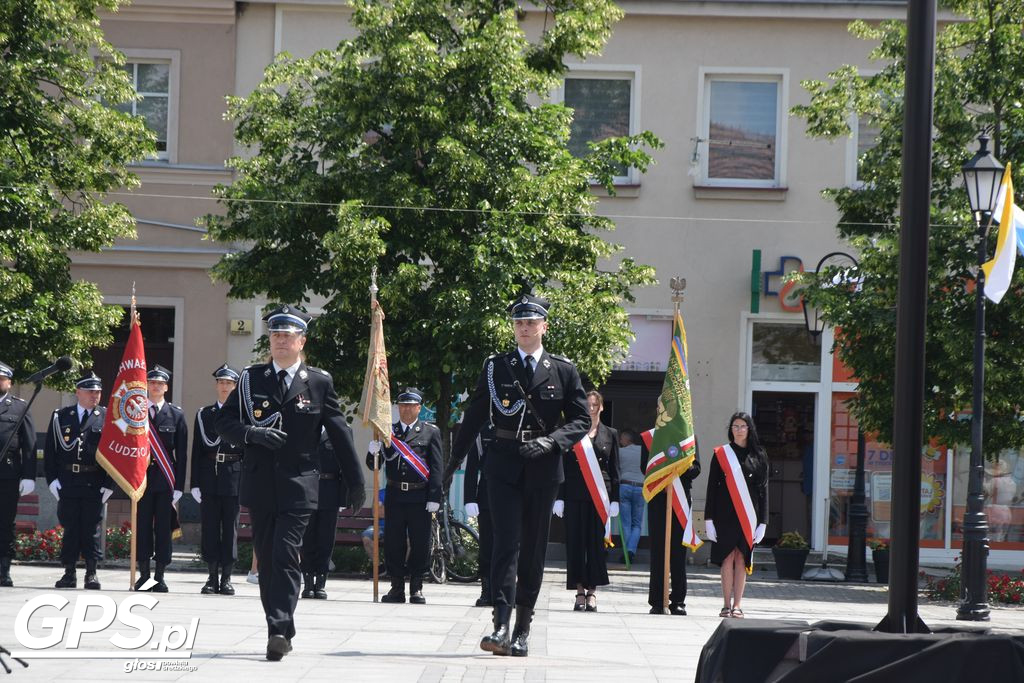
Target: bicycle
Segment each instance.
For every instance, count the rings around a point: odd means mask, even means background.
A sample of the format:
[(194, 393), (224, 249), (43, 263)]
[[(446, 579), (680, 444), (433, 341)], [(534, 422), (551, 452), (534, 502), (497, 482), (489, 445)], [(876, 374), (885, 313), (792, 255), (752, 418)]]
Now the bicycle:
[(456, 520), (445, 489), (442, 498), (440, 511), (432, 513), (429, 573), (436, 584), (444, 584), (449, 580), (461, 583), (469, 583), (478, 579), (479, 565), (479, 535), (471, 526)]

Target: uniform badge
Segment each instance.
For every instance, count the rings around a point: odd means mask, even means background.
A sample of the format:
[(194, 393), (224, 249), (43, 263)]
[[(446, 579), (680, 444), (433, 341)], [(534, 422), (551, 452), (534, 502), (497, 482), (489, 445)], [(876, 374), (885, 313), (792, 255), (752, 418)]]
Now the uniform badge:
[(504, 407), (508, 407), (510, 403), (509, 399), (503, 399), (502, 402), (502, 406)]
[(303, 369), (299, 371), (299, 375), (300, 379), (305, 380), (307, 379), (308, 375), (307, 371)]
[(290, 310), (288, 306), (286, 305), (281, 308), (282, 312), (286, 314), (290, 312)]
[(264, 376), (270, 377), (269, 376), (271, 375), (271, 369), (268, 367), (267, 367), (264, 372)]
[(93, 413), (94, 416), (98, 416), (100, 414), (98, 410), (94, 410)]
[(543, 364), (545, 367), (546, 368), (550, 368), (550, 361), (547, 359), (546, 358), (543, 362)]
[(258, 419), (261, 418), (262, 414), (262, 410), (260, 409), (254, 409), (253, 413), (254, 417)]
[(9, 398), (5, 400), (5, 404), (7, 405), (11, 405), (12, 404), (12, 400)]
[(297, 407), (300, 410), (305, 410), (308, 405), (312, 402), (301, 394), (296, 397)]
[(523, 296), (521, 300), (522, 305), (523, 304), (525, 304), (529, 303), (529, 300), (527, 296)]

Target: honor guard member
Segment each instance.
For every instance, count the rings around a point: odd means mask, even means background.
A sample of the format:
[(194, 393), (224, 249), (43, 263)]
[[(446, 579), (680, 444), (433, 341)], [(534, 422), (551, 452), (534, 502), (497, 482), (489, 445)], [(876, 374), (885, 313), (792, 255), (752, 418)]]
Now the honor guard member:
[[(384, 541), (385, 562), (392, 587), (380, 600), (387, 603), (405, 603), (405, 576), (410, 578), (410, 603), (425, 604), (422, 588), (423, 575), (428, 570), (431, 514), (438, 511), (440, 506), (443, 471), (440, 430), (434, 425), (418, 420), (423, 397), (417, 389), (408, 388), (398, 396), (399, 421), (393, 424), (392, 445), (382, 450), (380, 441), (371, 441), (366, 465), (372, 469), (375, 453), (380, 452), (387, 480), (385, 507), (387, 530)], [(406, 562), (407, 541), (409, 550)]]
[(77, 587), (76, 566), (79, 556), (83, 557), (86, 565), (85, 588), (99, 590), (101, 586), (96, 573), (96, 566), (101, 557), (102, 507), (113, 492), (113, 482), (97, 462), (95, 456), (104, 424), (106, 409), (99, 405), (102, 389), (101, 379), (91, 372), (76, 382), (76, 404), (54, 411), (48, 427), (44, 449), (44, 467), (49, 489), (58, 502), (58, 519), (64, 530), (60, 559), (66, 571), (54, 586), (58, 588), (73, 588)]
[(491, 557), (493, 550), (493, 531), (491, 510), (487, 493), (487, 480), (484, 471), (484, 464), (486, 453), (492, 446), (495, 439), (493, 427), (486, 423), (478, 435), (466, 459), (466, 465), (463, 495), (467, 517), (478, 517), (479, 541), (479, 565), (478, 572), (481, 582), (481, 594), (474, 605), (478, 607), (493, 607), (490, 583)]
[(216, 383), (217, 401), (200, 409), (196, 415), (193, 433), (190, 483), (191, 495), (200, 504), (201, 520), (201, 555), (209, 570), (208, 580), (201, 590), (202, 594), (235, 595), (235, 590), (230, 582), (232, 568), (237, 558), (237, 525), (239, 517), (239, 487), (241, 472), (242, 449), (223, 440), (216, 432), (216, 421), (219, 413), (231, 392), (236, 388), (239, 373), (225, 363), (212, 373)]
[(0, 362), (0, 449), (6, 443), (8, 448), (0, 455), (0, 587), (13, 587), (13, 582), (10, 575), (18, 497), (30, 495), (34, 490), (36, 473), (35, 430), (26, 402), (10, 393), (13, 375), (13, 369)]
[(340, 508), (345, 505), (345, 488), (340, 466), (325, 430), (322, 431), (317, 451), (319, 475), (318, 507), (312, 512), (303, 538), (302, 551), (302, 569), (304, 584), (301, 598), (327, 599), (326, 582), (335, 543), (335, 537)]
[[(526, 292), (509, 306), (517, 349), (487, 358), (452, 451), (457, 462), (461, 461), (485, 423), (494, 425), (496, 439), (484, 458), (489, 500), (492, 512), (494, 543), (491, 571), (494, 632), (481, 640), (481, 649), (500, 655), (527, 656), (530, 625), (541, 585), (553, 503), (563, 478), (562, 455), (587, 433), (590, 423), (586, 397), (577, 368), (566, 358), (545, 352), (541, 341), (547, 330), (548, 301)], [(509, 625), (513, 604), (516, 609), (515, 630), (510, 633)]]
[(150, 580), (150, 561), (155, 558), (156, 569), (153, 578), (155, 582), (148, 590), (162, 593), (169, 592), (164, 577), (165, 567), (171, 563), (172, 551), (171, 543), (173, 515), (185, 485), (188, 453), (188, 431), (184, 411), (179, 407), (164, 400), (172, 372), (156, 364), (147, 374), (147, 386), (149, 405), (149, 429), (159, 438), (162, 454), (151, 445), (146, 489), (138, 504), (137, 542), (140, 576), (134, 589), (139, 590)]
[(230, 395), (217, 420), (217, 432), (229, 442), (244, 446), (240, 503), (250, 508), (255, 552), (259, 560), (260, 595), (268, 626), (267, 660), (278, 661), (292, 649), (291, 640), (295, 634), (294, 613), (299, 597), (301, 576), (300, 559), (302, 539), (312, 511), (317, 508), (320, 477), (316, 457), (321, 428), (325, 429), (340, 463), (347, 489), (347, 503), (358, 510), (364, 503), (363, 476), (349, 426), (341, 412), (331, 377), (326, 371), (306, 366), (301, 357), (310, 316), (286, 304), (265, 315), (270, 338), (271, 362), (247, 367), (240, 376), (238, 389)]

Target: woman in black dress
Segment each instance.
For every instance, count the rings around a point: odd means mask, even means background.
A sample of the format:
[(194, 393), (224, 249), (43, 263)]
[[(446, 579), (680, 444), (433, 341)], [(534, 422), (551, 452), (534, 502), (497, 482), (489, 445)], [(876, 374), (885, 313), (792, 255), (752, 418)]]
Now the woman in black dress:
[[(716, 454), (711, 459), (706, 497), (705, 518), (707, 537), (712, 541), (711, 562), (721, 567), (721, 581), (724, 603), (720, 616), (742, 618), (744, 614), (741, 605), (747, 573), (752, 567), (752, 546), (745, 537), (727, 483), (726, 476)], [(745, 485), (756, 516), (756, 526), (753, 530), (753, 545), (764, 538), (768, 511), (767, 506), (768, 457), (760, 443), (751, 415), (744, 412), (737, 412), (730, 419), (728, 430), (729, 444), (739, 463)]]
[[(563, 513), (566, 537), (567, 589), (576, 589), (575, 611), (597, 611), (596, 588), (609, 583), (604, 539), (605, 530), (586, 485), (574, 452), (568, 450), (563, 456), (565, 477), (555, 504), (554, 514)], [(596, 391), (589, 391), (588, 396), (588, 409), (591, 419), (590, 437), (610, 500), (610, 517), (617, 517), (619, 493), (618, 432), (600, 422), (600, 415), (603, 409), (603, 397)]]

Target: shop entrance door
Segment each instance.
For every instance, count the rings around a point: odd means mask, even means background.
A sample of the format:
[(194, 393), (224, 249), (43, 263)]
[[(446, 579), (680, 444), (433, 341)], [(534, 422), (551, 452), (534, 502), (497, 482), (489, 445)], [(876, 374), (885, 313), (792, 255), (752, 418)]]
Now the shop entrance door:
[(810, 541), (813, 486), (815, 393), (754, 391), (752, 397), (752, 415), (760, 440), (769, 458), (769, 517), (764, 545), (771, 547), (783, 532), (797, 531)]

